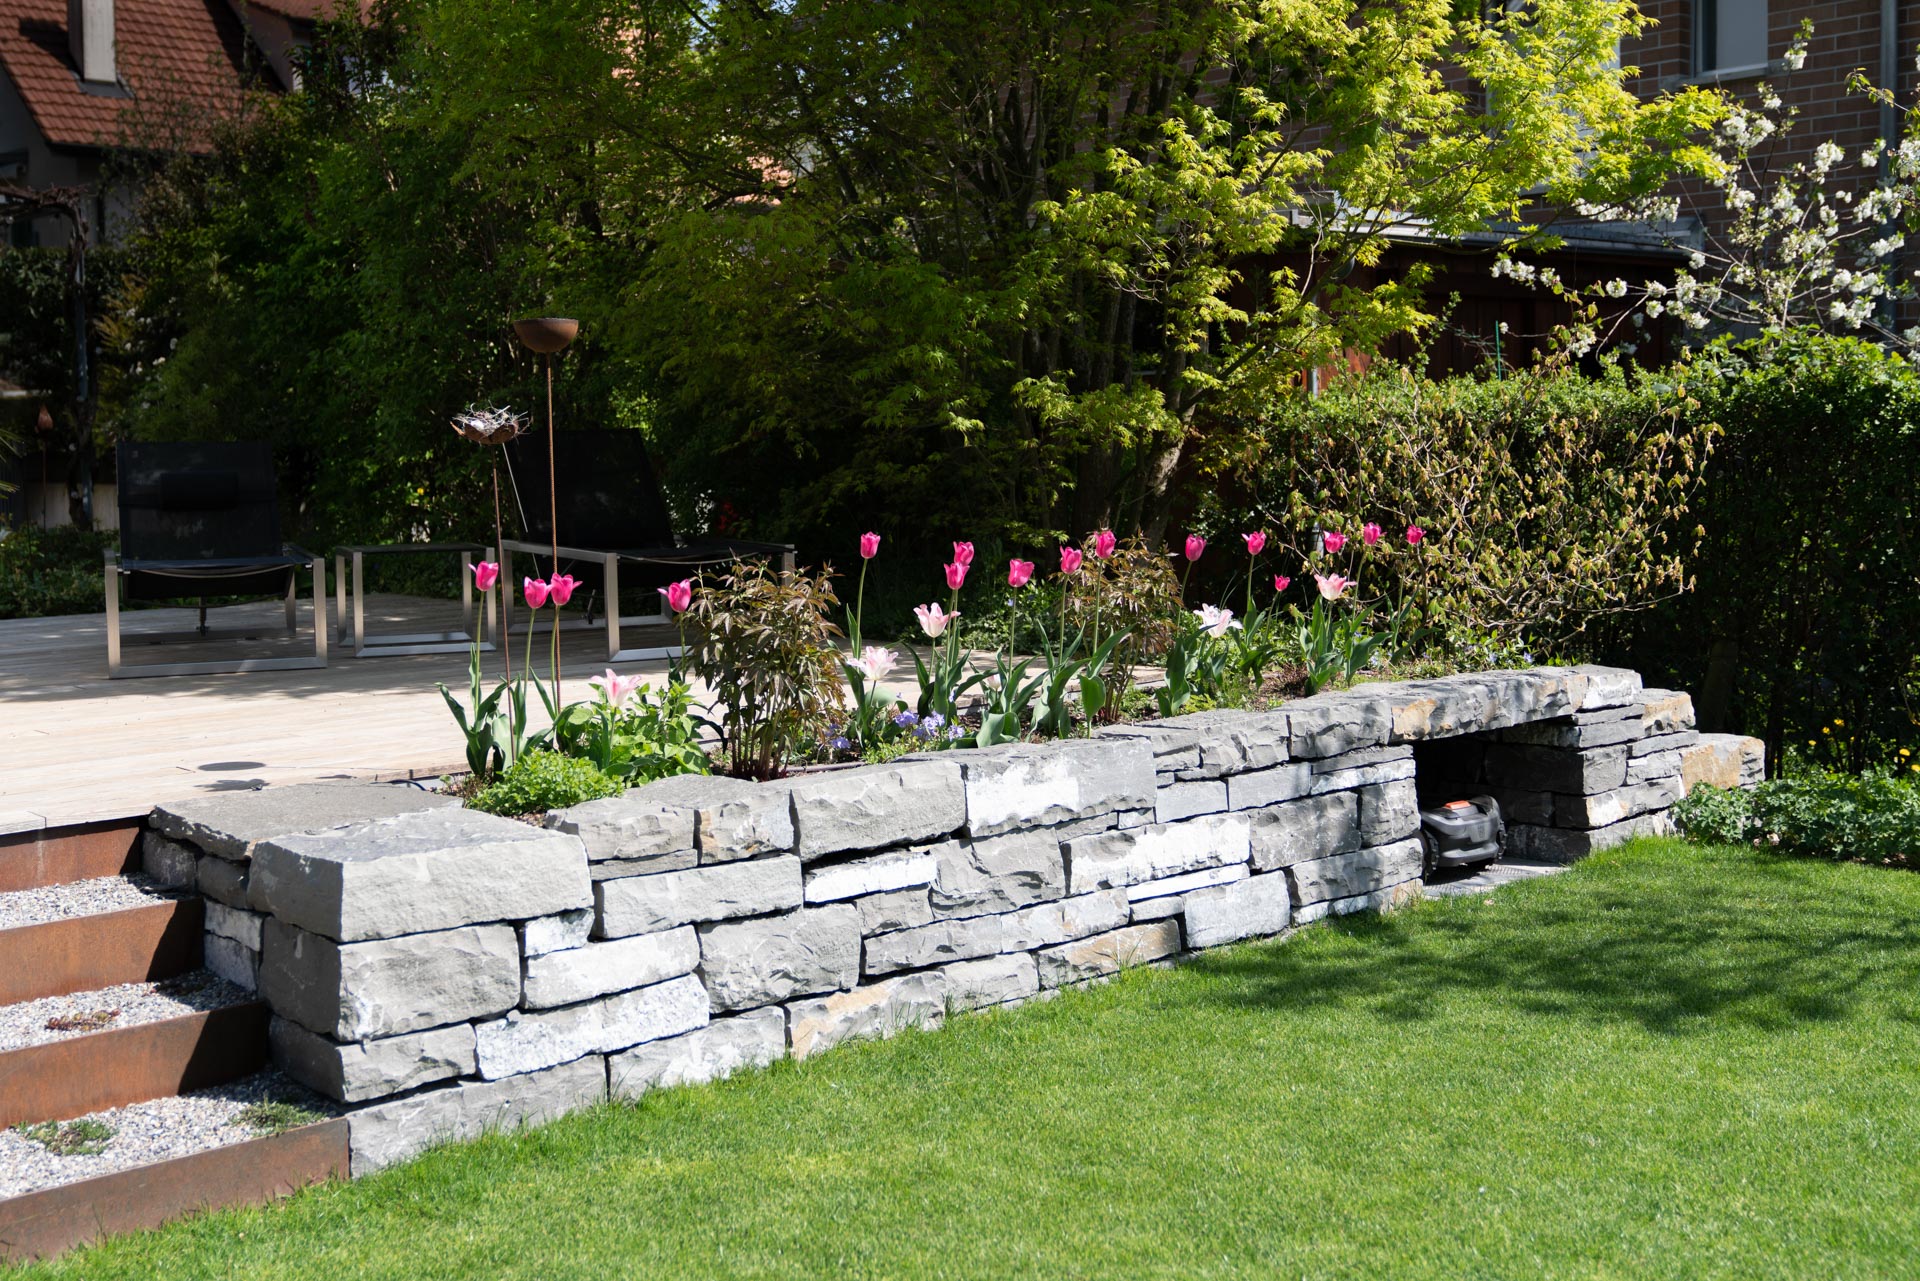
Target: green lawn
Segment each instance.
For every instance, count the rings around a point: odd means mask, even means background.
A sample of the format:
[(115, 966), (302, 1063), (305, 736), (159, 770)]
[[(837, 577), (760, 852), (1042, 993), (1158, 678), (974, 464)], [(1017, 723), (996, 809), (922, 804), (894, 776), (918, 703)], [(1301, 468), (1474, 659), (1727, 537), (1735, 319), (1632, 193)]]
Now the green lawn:
[(319, 1278), (916, 1277), (1910, 1277), (1920, 1250), (1920, 876), (1649, 840), (1500, 894), (1316, 926), (1285, 943), (1244, 946), (1025, 1010), (956, 1019), (947, 1030), (839, 1051), (811, 1063), (596, 1111), (535, 1132), (440, 1152), (370, 1180), (311, 1191), (273, 1210), (224, 1213), (77, 1254), (26, 1276)]

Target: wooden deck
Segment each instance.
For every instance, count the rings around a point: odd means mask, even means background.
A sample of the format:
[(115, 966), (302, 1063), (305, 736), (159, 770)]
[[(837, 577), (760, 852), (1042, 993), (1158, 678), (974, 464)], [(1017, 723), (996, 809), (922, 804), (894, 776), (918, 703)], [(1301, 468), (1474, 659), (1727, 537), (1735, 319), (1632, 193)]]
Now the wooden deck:
[[(349, 645), (331, 644), (328, 668), (108, 681), (104, 615), (0, 621), (0, 833), (141, 814), (158, 802), (202, 792), (322, 779), (431, 777), (463, 767), (463, 743), (436, 686), (439, 681), (464, 695), (468, 660), (466, 653), (354, 659)], [(254, 639), (150, 643), (140, 638), (192, 630), (196, 615), (189, 609), (140, 610), (122, 614), (126, 662), (173, 661), (312, 652), (310, 603), (301, 601), (297, 636), (287, 637), (279, 603), (248, 604), (210, 611), (213, 628), (242, 630)], [(383, 631), (436, 631), (458, 626), (458, 603), (376, 595), (369, 600), (368, 626)], [(581, 680), (606, 669), (604, 630), (563, 631), (563, 676), (569, 699), (585, 695)], [(628, 629), (627, 645), (673, 643), (667, 629)], [(664, 661), (621, 664), (620, 671), (659, 679), (667, 667)], [(501, 655), (495, 651), (481, 656), (489, 680), (501, 673)], [(515, 663), (523, 662), (524, 636), (513, 637)], [(548, 651), (544, 632), (534, 651), (543, 665)]]

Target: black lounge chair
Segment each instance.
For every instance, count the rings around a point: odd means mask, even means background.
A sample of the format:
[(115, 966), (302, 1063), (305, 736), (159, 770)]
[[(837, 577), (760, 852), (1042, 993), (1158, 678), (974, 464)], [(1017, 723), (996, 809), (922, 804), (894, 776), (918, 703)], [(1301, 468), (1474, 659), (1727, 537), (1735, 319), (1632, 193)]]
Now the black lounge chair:
[[(282, 540), (271, 449), (263, 443), (123, 442), (117, 449), (120, 551), (105, 552), (109, 678), (208, 674), (325, 667), (328, 659), (324, 560)], [(296, 573), (310, 568), (313, 588), (315, 648), (314, 655), (129, 665), (122, 662), (119, 610), (123, 590), (129, 600), (200, 600), (199, 626), (195, 633), (142, 640), (208, 638), (206, 604), (208, 597), (284, 594), (287, 631), (296, 631)]]
[[(671, 622), (664, 605), (655, 613), (622, 617), (619, 606), (623, 564), (637, 568), (625, 585), (651, 591), (707, 566), (754, 558), (779, 558), (783, 568), (793, 568), (794, 548), (787, 544), (716, 538), (688, 542), (677, 537), (641, 434), (632, 430), (586, 430), (557, 432), (554, 446), (555, 478), (559, 531), (559, 571), (578, 578), (587, 594), (586, 626), (593, 626), (595, 598), (604, 609), (609, 662), (677, 656), (678, 646), (623, 649), (621, 626)], [(526, 537), (506, 540), (501, 550), (503, 589), (518, 593), (520, 580), (510, 565), (513, 552), (534, 556), (536, 566), (554, 559), (553, 532), (550, 524), (548, 452), (545, 433), (528, 432), (507, 446), (508, 472)]]

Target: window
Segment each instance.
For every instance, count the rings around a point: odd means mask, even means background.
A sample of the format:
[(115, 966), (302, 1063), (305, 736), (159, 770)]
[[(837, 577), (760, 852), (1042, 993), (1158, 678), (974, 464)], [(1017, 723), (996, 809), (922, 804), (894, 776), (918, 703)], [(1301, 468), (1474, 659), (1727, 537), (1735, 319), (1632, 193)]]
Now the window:
[(1695, 0), (1695, 47), (1696, 69), (1700, 73), (1761, 68), (1768, 62), (1768, 0)]

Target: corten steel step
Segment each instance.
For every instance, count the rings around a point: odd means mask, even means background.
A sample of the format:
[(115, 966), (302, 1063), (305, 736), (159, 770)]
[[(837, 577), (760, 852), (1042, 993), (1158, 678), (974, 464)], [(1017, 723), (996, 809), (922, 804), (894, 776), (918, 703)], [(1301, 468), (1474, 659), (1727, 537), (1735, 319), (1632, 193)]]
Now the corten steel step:
[(0, 1126), (67, 1119), (229, 1082), (258, 1072), (266, 1064), (269, 1009), (262, 1001), (249, 1002), (0, 1052)]
[(0, 930), (0, 1006), (116, 985), (171, 977), (199, 967), (202, 962), (203, 900), (186, 898), (156, 904)]
[(139, 870), (143, 821), (137, 817), (0, 835), (0, 894), (117, 875)]
[(200, 1210), (258, 1204), (283, 1197), (306, 1185), (349, 1175), (348, 1124), (342, 1117), (264, 1137), (11, 1198), (0, 1200), (0, 1261), (48, 1257), (107, 1235), (149, 1229)]

